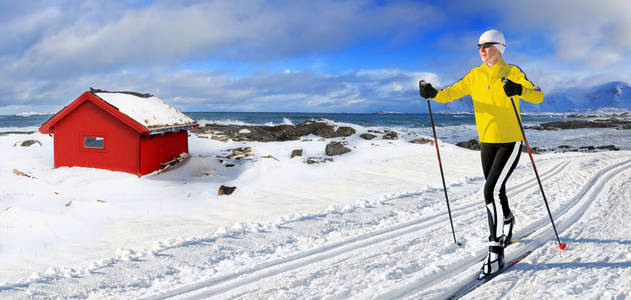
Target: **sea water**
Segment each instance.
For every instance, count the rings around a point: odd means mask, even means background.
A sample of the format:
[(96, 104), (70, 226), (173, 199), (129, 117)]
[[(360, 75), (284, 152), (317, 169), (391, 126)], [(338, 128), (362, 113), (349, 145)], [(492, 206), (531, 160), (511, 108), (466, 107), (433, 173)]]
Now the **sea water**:
[[(188, 116), (194, 119), (202, 126), (209, 123), (247, 125), (263, 125), (298, 124), (308, 119), (323, 118), (338, 122), (356, 124), (364, 127), (381, 129), (388, 128), (399, 131), (416, 133), (432, 137), (431, 122), (429, 114), (425, 113), (417, 114), (395, 113), (368, 113), (364, 114), (346, 113), (293, 113), (281, 112), (277, 113), (261, 112), (186, 112)], [(552, 131), (526, 130), (526, 135), (531, 147), (535, 146), (552, 150), (561, 145), (569, 145), (574, 147), (614, 145), (624, 150), (631, 150), (631, 130), (621, 130), (613, 128), (589, 128)], [(436, 127), (438, 138), (449, 143), (456, 143), (478, 138), (475, 122), (474, 113), (435, 113), (433, 116)], [(53, 115), (45, 114), (39, 115), (27, 114), (23, 115), (0, 115), (0, 133), (11, 131), (35, 131)], [(547, 122), (572, 120), (563, 114), (549, 113), (542, 114), (523, 114), (522, 119), (525, 126), (534, 126)]]

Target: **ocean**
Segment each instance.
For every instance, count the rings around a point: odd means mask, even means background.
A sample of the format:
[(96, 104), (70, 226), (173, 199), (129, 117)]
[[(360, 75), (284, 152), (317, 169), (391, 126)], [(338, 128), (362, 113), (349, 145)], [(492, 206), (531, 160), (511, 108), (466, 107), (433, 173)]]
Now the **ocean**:
[[(264, 125), (297, 124), (312, 118), (325, 118), (336, 122), (356, 124), (364, 127), (377, 128), (389, 128), (404, 132), (414, 132), (432, 137), (431, 124), (429, 114), (380, 113), (362, 114), (340, 113), (293, 113), (279, 112), (275, 113), (263, 112), (187, 112), (186, 114), (202, 125), (209, 123), (249, 125)], [(538, 146), (543, 148), (552, 149), (562, 145), (570, 145), (574, 147), (614, 145), (625, 150), (631, 150), (631, 130), (619, 130), (610, 128), (600, 129), (593, 128), (551, 131), (526, 130), (526, 135), (532, 147)], [(455, 143), (477, 138), (474, 115), (470, 113), (435, 113), (434, 118), (439, 138), (450, 143)], [(10, 131), (36, 131), (40, 125), (49, 119), (52, 115), (23, 114), (25, 115), (0, 115), (0, 133)], [(531, 126), (546, 122), (571, 120), (562, 114), (546, 113), (544, 114), (522, 114), (523, 125)]]
[[(356, 114), (352, 113), (257, 113), (241, 112), (237, 113), (225, 112), (220, 113), (198, 112), (189, 112), (188, 115), (199, 122), (204, 120), (230, 123), (231, 121), (240, 122), (250, 125), (274, 124), (275, 125), (289, 122), (296, 124), (312, 118), (323, 118), (339, 122), (356, 124), (366, 127), (395, 127), (418, 128), (431, 127), (430, 115), (426, 113), (418, 114), (390, 113)], [(471, 113), (436, 113), (433, 115), (436, 126), (450, 126), (471, 125), (475, 124), (474, 115)], [(529, 115), (523, 116), (525, 122), (533, 122), (537, 123), (563, 119), (561, 115)]]

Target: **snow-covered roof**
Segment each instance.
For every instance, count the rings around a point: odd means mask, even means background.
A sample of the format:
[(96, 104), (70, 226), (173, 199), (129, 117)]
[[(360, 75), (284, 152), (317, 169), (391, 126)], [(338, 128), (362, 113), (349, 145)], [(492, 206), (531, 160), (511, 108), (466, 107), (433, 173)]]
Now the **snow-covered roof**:
[(109, 104), (115, 107), (121, 112), (147, 128), (153, 133), (159, 132), (176, 127), (189, 127), (193, 126), (197, 123), (192, 119), (166, 103), (162, 100), (154, 96), (123, 92), (94, 92), (93, 94)]

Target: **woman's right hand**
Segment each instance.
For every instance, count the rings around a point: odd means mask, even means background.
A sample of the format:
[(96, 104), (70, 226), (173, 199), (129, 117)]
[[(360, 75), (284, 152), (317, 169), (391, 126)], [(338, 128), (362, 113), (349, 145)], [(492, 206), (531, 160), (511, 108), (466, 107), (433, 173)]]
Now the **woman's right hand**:
[(422, 81), (419, 81), (419, 86), (420, 96), (426, 99), (430, 99), (435, 97), (438, 93), (436, 89), (432, 87), (433, 86), (429, 83), (424, 81), (425, 80), (420, 80)]

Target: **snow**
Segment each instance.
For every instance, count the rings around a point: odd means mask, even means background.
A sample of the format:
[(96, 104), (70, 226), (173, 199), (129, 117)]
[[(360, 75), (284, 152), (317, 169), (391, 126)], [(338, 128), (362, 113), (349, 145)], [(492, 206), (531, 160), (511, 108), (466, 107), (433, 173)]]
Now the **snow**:
[(198, 124), (203, 127), (207, 124), (211, 124), (226, 125), (244, 125), (242, 126), (251, 125), (256, 125), (254, 124), (249, 124), (244, 122), (240, 120), (233, 120), (229, 119), (219, 120), (212, 120), (200, 119), (202, 120), (198, 120)]
[[(357, 136), (369, 129), (357, 125), (334, 123), (339, 126), (351, 126), (358, 131), (353, 137), (322, 140), (313, 135), (289, 142), (223, 142), (196, 135), (189, 136), (190, 159), (167, 172), (139, 177), (124, 173), (78, 167), (53, 169), (53, 138), (38, 133), (0, 135), (0, 179), (0, 298), (132, 298), (293, 299), (300, 298), (409, 299), (444, 298), (450, 295), (481, 267), (478, 261), (486, 252), (487, 222), (480, 190), (484, 182), (479, 163), (479, 152), (463, 149), (441, 141), (441, 154), (457, 238), (462, 247), (453, 244), (434, 146), (408, 143), (421, 136), (411, 130), (399, 131), (400, 140), (363, 140)], [(627, 298), (631, 296), (631, 228), (631, 151), (590, 153), (548, 153), (534, 156), (560, 236), (569, 248), (559, 252), (528, 156), (524, 154), (510, 181), (508, 192), (516, 223), (516, 236), (535, 232), (521, 242), (507, 248), (507, 257), (515, 257), (525, 251), (534, 251), (514, 267), (464, 298), (471, 299), (508, 298)], [(324, 146), (332, 140), (348, 142), (351, 153), (333, 157), (335, 161), (306, 165), (307, 157), (325, 157)], [(226, 155), (228, 149), (251, 146), (254, 158), (228, 161), (236, 166), (228, 167), (216, 157)], [(238, 187), (232, 195), (217, 196), (220, 185)], [(559, 138), (557, 131), (546, 138), (542, 132), (536, 139), (548, 144)], [(42, 142), (29, 147), (13, 146), (28, 138)], [(303, 156), (289, 159), (293, 149), (303, 149)], [(442, 137), (451, 133), (440, 127), (438, 133)], [(14, 168), (33, 177), (15, 175)]]
[(190, 125), (195, 124), (195, 121), (167, 104), (162, 100), (154, 96), (146, 98), (124, 93), (103, 93), (95, 93), (95, 95), (117, 108), (123, 113), (144, 126), (151, 129), (175, 126)]
[(613, 107), (601, 107), (603, 108), (593, 109), (574, 110), (564, 113), (563, 115), (575, 117), (581, 117), (585, 118), (590, 117), (620, 117), (627, 118), (631, 117), (631, 113), (628, 109), (624, 109)]
[(50, 113), (32, 112), (23, 112), (21, 113), (16, 113), (15, 116), (22, 117), (26, 117), (42, 115), (51, 115), (55, 113)]

